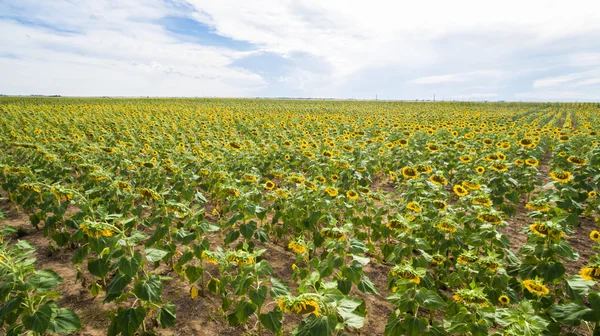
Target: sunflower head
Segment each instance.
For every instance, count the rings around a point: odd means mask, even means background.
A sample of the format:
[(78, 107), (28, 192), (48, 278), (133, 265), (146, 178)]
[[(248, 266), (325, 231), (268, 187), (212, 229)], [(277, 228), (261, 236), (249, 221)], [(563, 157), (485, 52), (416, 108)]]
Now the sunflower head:
[(264, 185), (265, 190), (269, 190), (269, 191), (273, 189), (275, 187), (275, 183), (269, 180), (267, 180)]
[(357, 192), (353, 190), (350, 190), (346, 192), (346, 196), (351, 200), (354, 200), (358, 199), (358, 194)]
[(478, 166), (475, 170), (477, 174), (481, 175), (485, 172), (485, 168), (481, 166)]
[(457, 196), (462, 197), (466, 196), (469, 193), (467, 189), (460, 185), (455, 185), (453, 188), (453, 190)]
[(571, 172), (567, 171), (552, 171), (550, 174), (551, 177), (556, 181), (562, 183), (567, 183), (571, 180), (572, 176)]
[(407, 167), (402, 168), (401, 171), (402, 174), (405, 179), (413, 179), (417, 178), (419, 174), (414, 168), (410, 167), (407, 166)]
[(591, 240), (596, 241), (594, 242), (599, 242), (600, 240), (600, 232), (597, 230), (593, 230), (590, 234), (589, 236)]
[(507, 295), (503, 295), (498, 298), (499, 303), (503, 305), (508, 305), (510, 304), (510, 300)]
[(531, 293), (536, 295), (539, 296), (547, 295), (549, 293), (549, 289), (541, 282), (537, 280), (525, 280), (523, 281), (522, 282), (523, 286)]

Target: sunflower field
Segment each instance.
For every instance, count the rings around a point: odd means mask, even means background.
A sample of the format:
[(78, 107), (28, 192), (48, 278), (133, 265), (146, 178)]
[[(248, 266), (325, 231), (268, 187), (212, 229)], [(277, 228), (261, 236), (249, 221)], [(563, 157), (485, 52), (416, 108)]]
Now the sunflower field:
[(332, 101), (310, 100), (22, 98), (0, 97), (0, 331), (8, 335), (354, 335), (600, 335), (600, 199), (600, 104)]

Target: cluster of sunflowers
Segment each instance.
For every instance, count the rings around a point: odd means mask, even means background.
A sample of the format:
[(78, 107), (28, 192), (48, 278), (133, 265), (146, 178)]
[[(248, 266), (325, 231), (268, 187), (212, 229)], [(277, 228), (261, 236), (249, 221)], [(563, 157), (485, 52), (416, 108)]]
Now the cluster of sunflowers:
[[(368, 310), (364, 301), (352, 294), (376, 295), (385, 290), (393, 309), (382, 332), (390, 335), (411, 334), (559, 334), (575, 327), (597, 329), (595, 285), (600, 278), (600, 256), (592, 256), (573, 271), (570, 265), (580, 257), (576, 250), (590, 249), (600, 241), (600, 233), (592, 230), (588, 246), (571, 247), (571, 237), (585, 230), (591, 218), (599, 224), (600, 150), (600, 108), (594, 104), (367, 102), (192, 99), (60, 99), (56, 100), (1, 98), (0, 107), (0, 187), (10, 202), (28, 212), (33, 226), (41, 227), (54, 248), (75, 249), (73, 262), (78, 266), (87, 261), (86, 285), (93, 297), (105, 290), (107, 301), (121, 305), (111, 321), (116, 331), (129, 313), (141, 314), (135, 321), (157, 320), (137, 325), (174, 326), (175, 305), (146, 290), (160, 287), (165, 279), (148, 266), (164, 264), (189, 286), (192, 299), (222, 299), (222, 313), (231, 324), (254, 323), (259, 334), (264, 327), (277, 334), (294, 328), (283, 324), (286, 314), (303, 315), (294, 332), (307, 335), (319, 328), (325, 334), (361, 328)], [(294, 259), (292, 276), (278, 280), (268, 263), (276, 252)], [(366, 265), (372, 261), (388, 271), (387, 286), (371, 281)], [(525, 235), (527, 241), (518, 247), (509, 233)], [(516, 213), (528, 210), (526, 224), (515, 220)], [(124, 307), (128, 296), (135, 296), (135, 306)], [(522, 331), (520, 321), (525, 320), (532, 328)], [(574, 314), (560, 315), (563, 307)]]

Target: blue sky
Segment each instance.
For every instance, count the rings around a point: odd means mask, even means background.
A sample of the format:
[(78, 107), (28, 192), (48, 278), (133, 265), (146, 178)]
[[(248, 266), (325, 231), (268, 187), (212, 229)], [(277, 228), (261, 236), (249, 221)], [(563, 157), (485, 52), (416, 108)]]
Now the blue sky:
[(314, 97), (374, 99), (429, 99), (435, 94), (437, 99), (539, 101), (600, 101), (600, 3), (589, 0), (474, 1), (470, 0), (444, 1), (267, 1), (133, 0), (4, 0), (0, 4), (0, 94), (52, 94), (89, 96)]

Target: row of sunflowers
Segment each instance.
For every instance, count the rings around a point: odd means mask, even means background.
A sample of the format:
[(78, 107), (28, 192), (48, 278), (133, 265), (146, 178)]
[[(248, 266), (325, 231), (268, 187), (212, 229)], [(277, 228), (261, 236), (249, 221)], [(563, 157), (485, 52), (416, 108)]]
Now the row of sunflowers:
[[(178, 327), (177, 306), (162, 289), (174, 280), (189, 291), (189, 300), (220, 300), (219, 318), (252, 334), (336, 335), (366, 332), (372, 300), (385, 301), (390, 309), (381, 331), (386, 335), (529, 335), (600, 334), (600, 259), (596, 253), (600, 244), (600, 231), (587, 229), (598, 221), (600, 211), (597, 193), (600, 187), (599, 105), (590, 104), (316, 101), (216, 99), (97, 99), (3, 98), (0, 102), (0, 176), (3, 216), (26, 213), (32, 227), (42, 232), (51, 250), (69, 253), (79, 282), (93, 298), (113, 307), (107, 335), (154, 335)], [(6, 334), (74, 333), (86, 326), (72, 309), (61, 308), (59, 273), (35, 263), (35, 246), (19, 238), (21, 228), (2, 226), (0, 233), (0, 324)], [(288, 273), (276, 272), (271, 261), (277, 253), (295, 258)], [(370, 278), (373, 267), (387, 272), (385, 284)]]

